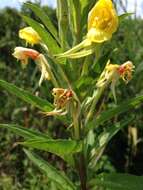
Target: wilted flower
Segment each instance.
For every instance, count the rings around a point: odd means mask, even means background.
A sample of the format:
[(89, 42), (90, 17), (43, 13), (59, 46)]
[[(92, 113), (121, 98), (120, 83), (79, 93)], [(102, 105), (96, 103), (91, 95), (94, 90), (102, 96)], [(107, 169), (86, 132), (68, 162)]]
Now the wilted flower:
[(41, 76), (39, 82), (39, 87), (44, 79), (46, 80), (50, 80), (51, 79), (50, 77), (50, 73), (52, 76), (50, 66), (47, 61), (44, 55), (35, 50), (29, 48), (17, 47), (14, 49), (14, 53), (12, 55), (19, 60), (20, 60), (23, 65), (23, 66), (27, 65), (28, 61), (29, 58), (33, 59), (37, 64), (39, 68), (39, 69), (41, 72)]
[(28, 59), (30, 58), (34, 60), (37, 59), (38, 55), (39, 57), (39, 52), (35, 50), (29, 48), (17, 47), (14, 49), (14, 53), (12, 54), (16, 59), (20, 60), (22, 64), (27, 64), (28, 63)]
[(50, 73), (51, 71), (50, 66), (47, 61), (44, 55), (42, 54), (40, 54), (36, 60), (36, 61), (41, 72), (41, 76), (39, 82), (39, 86), (41, 86), (42, 81), (45, 80), (50, 80), (51, 78), (50, 77)]
[(40, 43), (41, 39), (37, 32), (31, 27), (26, 27), (20, 30), (19, 31), (19, 37), (22, 39), (26, 40), (26, 43), (28, 43), (32, 45)]
[(108, 84), (109, 83), (113, 81), (117, 81), (117, 80), (119, 77), (119, 75), (117, 71), (118, 71), (119, 65), (115, 64), (111, 64), (110, 61), (111, 60), (109, 60), (106, 65), (101, 75), (100, 74), (100, 78), (99, 78), (97, 83), (97, 87), (101, 87)]
[(131, 61), (128, 61), (123, 64), (118, 68), (118, 72), (121, 78), (127, 83), (132, 79), (132, 72), (133, 72), (135, 67)]
[(87, 39), (91, 42), (101, 43), (110, 39), (111, 38), (113, 33), (117, 30), (118, 24), (118, 17), (113, 4), (111, 0), (99, 0), (92, 9), (89, 14), (88, 19), (88, 30)]
[(58, 88), (53, 88), (52, 95), (53, 93), (54, 99), (54, 103), (55, 109), (53, 111), (44, 113), (44, 114), (48, 116), (53, 115), (63, 115), (67, 114), (68, 108), (70, 101), (73, 96), (73, 94), (72, 90), (68, 89)]
[(128, 61), (121, 65), (113, 64), (110, 63), (110, 59), (107, 63), (107, 64), (105, 68), (97, 82), (97, 87), (100, 88), (105, 88), (110, 82), (111, 84), (111, 88), (115, 101), (116, 101), (115, 87), (119, 79), (120, 78), (121, 78), (127, 83), (131, 80), (132, 76), (132, 73), (134, 69), (134, 66), (132, 62)]

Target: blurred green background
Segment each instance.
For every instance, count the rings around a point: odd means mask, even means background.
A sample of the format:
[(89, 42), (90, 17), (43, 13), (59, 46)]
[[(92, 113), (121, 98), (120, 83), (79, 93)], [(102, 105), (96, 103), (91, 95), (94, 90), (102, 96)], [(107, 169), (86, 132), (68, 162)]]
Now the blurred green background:
[[(25, 14), (30, 16), (35, 19), (36, 19), (32, 12), (26, 9), (23, 4), (22, 9), (6, 8), (0, 10), (0, 78), (13, 83), (20, 87), (30, 91), (34, 94), (36, 94), (48, 99), (52, 99), (50, 92), (52, 88), (51, 84), (45, 81), (39, 89), (38, 82), (40, 74), (35, 67), (33, 62), (29, 63), (27, 69), (22, 69), (20, 63), (15, 60), (12, 56), (13, 49), (17, 46), (25, 46), (25, 43), (18, 38), (18, 30), (26, 25), (22, 20), (20, 14)], [(114, 36), (111, 42), (105, 44), (103, 51), (105, 55), (110, 51), (114, 50), (111, 54), (111, 59), (113, 63), (120, 64), (130, 59), (136, 66), (132, 81), (127, 85), (122, 85), (122, 82), (117, 89), (117, 97), (119, 102), (143, 93), (143, 20), (137, 16), (135, 6), (137, 5), (134, 5), (135, 14), (121, 23), (118, 31)], [(128, 172), (132, 174), (143, 175), (143, 106), (141, 106), (122, 115), (127, 118), (131, 116), (135, 118), (129, 126), (118, 133), (109, 144), (101, 160), (97, 169), (97, 172), (106, 171)], [(48, 181), (44, 175), (40, 174), (36, 168), (28, 161), (22, 150), (22, 147), (16, 145), (15, 142), (20, 141), (20, 138), (12, 134), (4, 129), (0, 129), (0, 190), (13, 190), (18, 189), (29, 190), (39, 190), (48, 189)], [(39, 114), (38, 110), (26, 104), (20, 100), (10, 95), (2, 89), (0, 89), (0, 123), (17, 123), (28, 128), (34, 128), (41, 131), (50, 131), (54, 137), (62, 137), (63, 133), (62, 128), (59, 127), (60, 123), (53, 119), (44, 117)], [(50, 17), (57, 27), (56, 11), (48, 6), (43, 6), (43, 8)], [(58, 166), (63, 169), (65, 168), (64, 163), (60, 162), (57, 163), (57, 158), (50, 154), (45, 154), (44, 157), (52, 162), (56, 162)], [(126, 11), (127, 5), (121, 1), (115, 1), (120, 10)], [(112, 107), (113, 99), (109, 93), (109, 97), (103, 102), (107, 103), (108, 107)], [(55, 126), (54, 130), (51, 126)]]

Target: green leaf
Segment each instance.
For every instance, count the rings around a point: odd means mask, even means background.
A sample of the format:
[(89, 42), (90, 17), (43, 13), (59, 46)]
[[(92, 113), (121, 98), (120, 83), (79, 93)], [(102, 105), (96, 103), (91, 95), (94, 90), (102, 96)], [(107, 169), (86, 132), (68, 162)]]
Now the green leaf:
[(116, 123), (116, 124), (109, 127), (110, 128), (105, 129), (105, 131), (101, 133), (98, 137), (95, 142), (95, 149), (100, 149), (108, 143), (112, 138), (112, 137), (118, 133), (118, 131), (127, 126), (133, 119), (134, 118), (129, 118), (131, 119), (127, 119), (126, 121), (124, 120), (119, 123)]
[(86, 87), (93, 84), (93, 79), (91, 77), (87, 76), (83, 76), (74, 82), (76, 83), (74, 84), (75, 88), (80, 89), (78, 88)]
[(15, 86), (15, 85), (2, 80), (0, 80), (0, 86), (6, 90), (10, 93), (14, 94), (17, 97), (34, 106), (38, 108), (43, 111), (47, 111), (45, 112), (51, 111), (53, 107), (48, 101), (44, 100), (39, 97), (33, 95), (29, 92)]
[(45, 26), (48, 30), (54, 37), (57, 41), (59, 41), (58, 36), (57, 30), (51, 21), (51, 20), (47, 14), (46, 14), (42, 8), (35, 4), (29, 3), (25, 3), (26, 7), (30, 8), (35, 14), (39, 19), (40, 17), (40, 19)]
[(50, 138), (46, 133), (46, 135), (39, 132), (35, 131), (31, 129), (25, 128), (15, 124), (0, 124), (0, 128), (5, 128), (11, 131), (20, 136), (24, 137), (26, 139), (37, 139), (35, 138), (46, 140)]
[(75, 190), (77, 189), (75, 185), (69, 180), (67, 176), (62, 173), (55, 168), (44, 160), (42, 159), (38, 156), (32, 152), (27, 150), (24, 150), (30, 160), (44, 172), (47, 176), (49, 180), (53, 181), (59, 185), (61, 189), (66, 190)]
[(22, 16), (25, 22), (27, 23), (38, 33), (42, 40), (45, 45), (46, 43), (46, 45), (51, 53), (54, 54), (59, 53), (61, 52), (61, 48), (58, 45), (56, 41), (48, 31), (46, 31), (46, 30), (41, 24), (34, 20), (26, 16)]
[[(38, 141), (42, 140), (40, 141), (44, 142), (42, 141), (47, 141), (47, 139), (51, 139), (51, 137), (46, 134), (41, 133), (32, 129), (25, 128), (15, 124), (0, 124), (0, 128), (5, 128), (20, 136), (24, 137), (26, 140), (35, 141), (33, 140)], [(70, 165), (73, 167), (74, 166), (74, 162), (73, 157), (71, 154), (70, 158), (68, 154), (61, 155), (63, 154), (56, 154), (59, 156), (64, 160)], [(54, 151), (55, 145), (53, 148), (50, 148), (53, 150), (48, 152), (56, 153)], [(78, 147), (79, 146), (75, 147), (76, 152), (77, 151)], [(73, 149), (74, 151), (74, 146)]]
[(41, 150), (47, 151), (55, 154), (59, 156), (67, 155), (72, 154), (78, 152), (80, 152), (82, 150), (82, 146), (81, 142), (73, 140), (69, 140), (55, 139), (57, 140), (51, 139), (46, 139), (48, 140), (42, 139), (31, 139), (33, 140), (29, 140), (24, 142), (20, 142), (21, 145), (22, 143), (22, 145), (34, 148)]
[(98, 127), (96, 126), (103, 124), (104, 122), (109, 120), (115, 116), (125, 112), (128, 110), (135, 108), (135, 106), (139, 105), (139, 104), (143, 103), (143, 95), (141, 96), (139, 96), (126, 101), (117, 106), (116, 107), (109, 110), (103, 112), (99, 115), (93, 120), (90, 122), (89, 123), (87, 127), (87, 131), (94, 128), (94, 127)]
[(125, 18), (130, 16), (134, 14), (135, 13), (125, 13), (121, 15), (118, 17), (119, 19), (120, 24)]
[(98, 176), (97, 177), (97, 178), (90, 181), (91, 186), (96, 186), (100, 187), (109, 188), (111, 190), (142, 190), (143, 188), (143, 176), (138, 176), (127, 174), (114, 173), (112, 174), (102, 174)]
[[(91, 167), (96, 166), (96, 165), (98, 161), (102, 155), (103, 154), (101, 154), (103, 150), (107, 144), (113, 137), (115, 135), (119, 132), (118, 131), (127, 126), (128, 126), (128, 125), (133, 119), (134, 118), (129, 118), (131, 119), (124, 120), (119, 123), (117, 123), (114, 125), (110, 126), (101, 133), (95, 138), (95, 136), (91, 137), (93, 138), (92, 143), (89, 143), (90, 147), (89, 145), (88, 152), (91, 152), (92, 149), (93, 155), (92, 153), (90, 158), (89, 156), (89, 160)], [(93, 131), (91, 130), (90, 130), (89, 133)]]
[(67, 48), (67, 38), (69, 22), (69, 12), (67, 0), (57, 0), (57, 10), (58, 26), (59, 36), (61, 44), (61, 46), (64, 52)]

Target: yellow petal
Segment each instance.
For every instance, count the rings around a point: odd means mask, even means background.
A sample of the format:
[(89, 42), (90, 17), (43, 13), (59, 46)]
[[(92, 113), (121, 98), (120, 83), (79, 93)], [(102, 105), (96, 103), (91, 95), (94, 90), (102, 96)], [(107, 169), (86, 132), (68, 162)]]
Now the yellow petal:
[(19, 31), (19, 37), (22, 39), (26, 40), (26, 42), (32, 45), (37, 44), (41, 41), (41, 39), (37, 32), (31, 27), (26, 27), (22, 29)]
[(91, 28), (87, 34), (87, 39), (92, 42), (101, 43), (105, 41), (110, 40), (110, 38), (113, 36), (109, 33), (105, 32), (104, 31), (93, 28)]
[[(92, 9), (89, 14), (88, 17), (88, 39), (91, 38), (91, 41), (93, 38), (93, 42), (98, 42), (100, 43), (104, 41), (109, 40), (112, 36), (113, 33), (117, 30), (118, 24), (118, 17), (116, 12), (114, 8), (114, 6), (111, 0), (99, 0)], [(91, 35), (91, 37), (90, 38), (89, 36)], [(94, 36), (93, 34), (94, 32)], [(97, 36), (97, 40), (96, 38)]]

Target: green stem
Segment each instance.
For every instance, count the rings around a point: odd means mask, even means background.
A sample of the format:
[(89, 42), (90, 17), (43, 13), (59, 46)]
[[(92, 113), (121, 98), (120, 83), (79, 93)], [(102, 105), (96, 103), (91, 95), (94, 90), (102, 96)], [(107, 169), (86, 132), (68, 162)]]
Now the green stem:
[[(86, 164), (84, 155), (84, 151), (82, 151), (82, 152), (75, 156), (75, 164), (79, 175), (81, 186), (81, 190), (87, 190), (87, 179)], [(78, 112), (80, 112), (78, 102), (75, 102), (75, 104), (73, 104), (72, 114), (73, 118), (74, 131), (74, 135), (76, 140), (80, 140), (82, 138), (81, 134), (82, 130), (81, 132), (82, 128), (81, 125), (79, 121), (80, 120), (79, 117), (80, 113)], [(84, 144), (83, 142), (83, 146), (82, 150), (84, 150)]]
[(73, 120), (74, 132), (74, 138), (77, 140), (81, 139), (80, 138), (80, 130), (79, 119), (80, 111), (79, 107), (80, 109), (79, 105), (80, 106), (78, 101), (73, 100), (72, 107), (72, 114), (71, 112)]
[(81, 190), (87, 190), (87, 174), (86, 169), (85, 158), (83, 153), (80, 153), (79, 158), (79, 167), (78, 171), (79, 169), (79, 174), (81, 185)]
[(73, 3), (75, 11), (75, 30), (76, 40), (76, 44), (80, 42), (81, 38), (81, 5), (79, 0), (73, 0)]
[(67, 0), (57, 0), (57, 14), (58, 22), (59, 34), (61, 45), (61, 46), (64, 52), (66, 49), (67, 36), (68, 24), (68, 7)]
[(105, 86), (98, 88), (93, 98), (92, 104), (88, 113), (85, 121), (85, 126), (87, 124), (90, 119), (91, 119), (95, 112), (95, 108), (97, 103), (101, 96), (105, 88)]
[(87, 75), (88, 73), (89, 64), (91, 64), (91, 59), (94, 57), (90, 56), (87, 56), (85, 59), (84, 63), (83, 64), (81, 73), (81, 77)]

